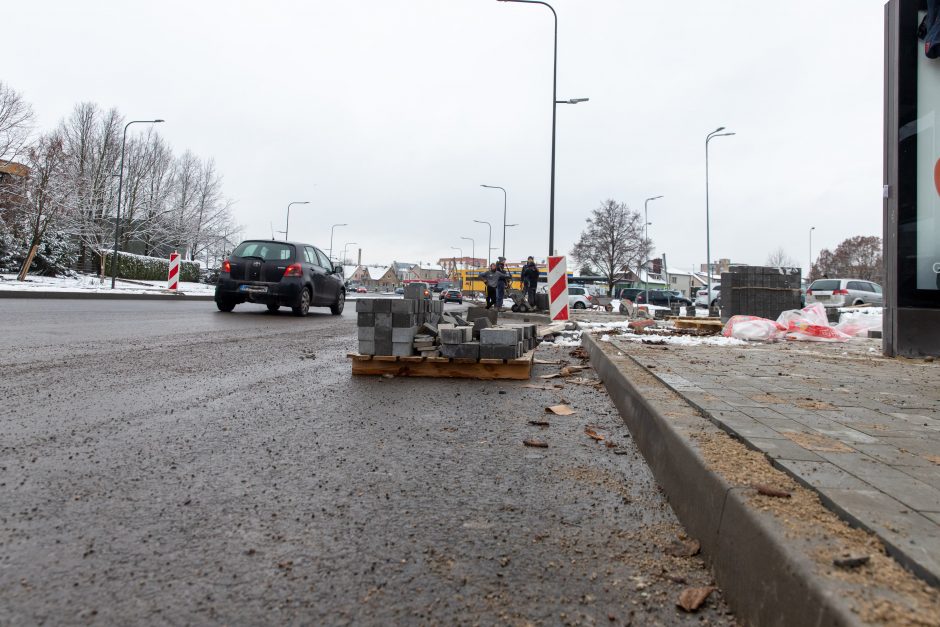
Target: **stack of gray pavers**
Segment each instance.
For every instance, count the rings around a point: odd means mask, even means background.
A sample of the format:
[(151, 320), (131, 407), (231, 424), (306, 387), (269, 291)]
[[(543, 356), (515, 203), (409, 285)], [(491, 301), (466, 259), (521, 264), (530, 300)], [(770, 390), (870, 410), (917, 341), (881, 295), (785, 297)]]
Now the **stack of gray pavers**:
[(434, 325), (440, 320), (443, 313), (443, 303), (425, 298), (408, 298), (409, 294), (406, 290), (406, 298), (401, 300), (393, 299), (357, 299), (356, 304), (359, 347), (359, 353), (366, 355), (384, 355), (409, 356), (414, 354), (417, 334), (422, 325)]

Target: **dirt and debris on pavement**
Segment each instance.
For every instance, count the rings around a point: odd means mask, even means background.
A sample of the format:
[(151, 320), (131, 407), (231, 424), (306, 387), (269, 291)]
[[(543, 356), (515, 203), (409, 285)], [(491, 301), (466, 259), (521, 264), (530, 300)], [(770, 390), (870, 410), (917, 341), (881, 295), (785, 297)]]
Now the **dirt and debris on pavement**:
[[(731, 625), (735, 621), (719, 589), (692, 615), (676, 605), (683, 590), (715, 585), (700, 555), (683, 557), (665, 552), (683, 533), (607, 395), (593, 387), (556, 380), (539, 390), (514, 382), (352, 378), (343, 356), (353, 340), (349, 317), (272, 315), (247, 307), (231, 316), (211, 313), (195, 335), (181, 333), (176, 322), (181, 314), (203, 320), (199, 305), (134, 310), (134, 324), (110, 323), (108, 335), (62, 345), (55, 339), (71, 315), (44, 302), (44, 316), (29, 327), (49, 340), (24, 363), (0, 364), (2, 444), (0, 490), (0, 624), (288, 623), (380, 625), (411, 624)], [(538, 354), (547, 360), (577, 362), (563, 349), (544, 348)], [(547, 415), (543, 408), (564, 403), (577, 412), (568, 416)], [(298, 337), (316, 358), (298, 360)], [(147, 341), (130, 342), (140, 324), (147, 326)], [(557, 372), (563, 364), (536, 365), (536, 374)], [(588, 425), (607, 439), (597, 442), (583, 433)], [(544, 441), (548, 449), (526, 447), (525, 439)], [(122, 384), (102, 391), (100, 380), (120, 380)], [(51, 386), (40, 395), (35, 381)], [(240, 364), (224, 373), (218, 364)]]

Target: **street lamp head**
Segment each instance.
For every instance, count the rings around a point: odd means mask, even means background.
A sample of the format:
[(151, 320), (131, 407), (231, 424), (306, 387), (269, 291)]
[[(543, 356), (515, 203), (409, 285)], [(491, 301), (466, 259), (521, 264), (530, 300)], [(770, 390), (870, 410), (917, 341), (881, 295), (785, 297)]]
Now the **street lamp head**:
[(717, 133), (722, 131), (726, 129), (723, 126), (718, 128), (712, 133)]
[(575, 98), (573, 99), (569, 99), (568, 103), (572, 104), (576, 104), (589, 101), (589, 98)]
[(166, 121), (163, 119), (156, 119), (152, 121), (154, 122), (152, 123), (162, 123)]

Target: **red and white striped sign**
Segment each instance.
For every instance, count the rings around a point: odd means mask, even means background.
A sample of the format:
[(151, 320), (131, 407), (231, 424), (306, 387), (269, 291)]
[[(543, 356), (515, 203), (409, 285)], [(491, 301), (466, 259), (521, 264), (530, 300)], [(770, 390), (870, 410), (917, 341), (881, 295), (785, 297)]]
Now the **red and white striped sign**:
[(569, 304), (566, 262), (566, 256), (549, 256), (548, 261), (548, 282), (550, 309), (550, 316), (552, 320), (569, 320)]
[(170, 256), (168, 276), (168, 290), (177, 290), (179, 281), (180, 259), (180, 255), (174, 251)]

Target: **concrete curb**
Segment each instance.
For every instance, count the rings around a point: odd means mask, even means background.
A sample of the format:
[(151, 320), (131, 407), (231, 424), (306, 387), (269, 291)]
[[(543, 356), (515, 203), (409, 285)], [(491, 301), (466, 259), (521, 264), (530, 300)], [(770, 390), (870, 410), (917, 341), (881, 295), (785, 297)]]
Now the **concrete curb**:
[(61, 299), (84, 300), (152, 300), (175, 301), (214, 301), (214, 295), (156, 294), (111, 293), (89, 292), (40, 291), (26, 290), (21, 291), (5, 290), (0, 290), (0, 299)]
[[(817, 576), (805, 546), (788, 539), (784, 530), (770, 515), (762, 513), (748, 505), (746, 489), (733, 487), (709, 468), (689, 436), (709, 432), (717, 433), (721, 430), (627, 356), (623, 367), (636, 370), (637, 381), (631, 380), (589, 333), (583, 333), (582, 343), (594, 367), (679, 519), (692, 537), (698, 539), (715, 572), (718, 584), (742, 623), (765, 626), (814, 625), (858, 625), (860, 621), (843, 599), (845, 590)], [(668, 420), (663, 412), (669, 404), (685, 411), (670, 411)], [(648, 383), (642, 384), (644, 374)]]

